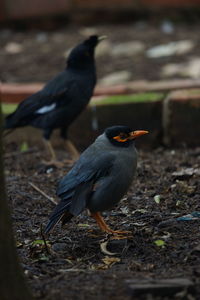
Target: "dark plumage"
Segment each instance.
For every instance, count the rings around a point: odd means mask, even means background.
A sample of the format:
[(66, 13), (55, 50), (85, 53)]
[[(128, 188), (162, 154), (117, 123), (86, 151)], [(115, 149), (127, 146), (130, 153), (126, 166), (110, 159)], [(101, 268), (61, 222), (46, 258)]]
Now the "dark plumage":
[[(96, 74), (94, 54), (95, 48), (99, 41), (104, 38), (94, 35), (75, 47), (71, 52), (67, 60), (67, 65), (64, 71), (58, 74), (57, 76), (47, 83), (43, 89), (29, 97), (20, 103), (16, 111), (8, 116), (5, 121), (4, 129), (8, 129), (26, 126), (29, 125), (42, 129), (45, 140), (49, 140), (53, 130), (56, 128), (60, 128), (61, 137), (67, 140), (67, 130), (69, 126), (86, 106), (91, 98), (96, 82)], [(52, 148), (50, 150), (53, 157), (53, 152)], [(73, 146), (69, 145), (72, 151)]]
[(87, 148), (81, 155), (79, 159), (69, 173), (60, 181), (57, 192), (58, 195), (61, 199), (61, 201), (56, 207), (50, 217), (50, 220), (46, 228), (46, 233), (49, 232), (58, 221), (62, 220), (62, 225), (69, 221), (72, 217), (80, 214), (85, 208), (89, 209), (93, 216), (97, 221), (101, 229), (110, 233), (116, 233), (107, 226), (100, 215), (100, 212), (110, 209), (120, 201), (120, 200), (127, 191), (133, 179), (137, 163), (137, 152), (134, 146), (134, 139), (143, 134), (147, 134), (147, 131), (133, 131), (126, 126), (114, 126), (105, 130), (105, 133), (99, 136), (92, 145)]

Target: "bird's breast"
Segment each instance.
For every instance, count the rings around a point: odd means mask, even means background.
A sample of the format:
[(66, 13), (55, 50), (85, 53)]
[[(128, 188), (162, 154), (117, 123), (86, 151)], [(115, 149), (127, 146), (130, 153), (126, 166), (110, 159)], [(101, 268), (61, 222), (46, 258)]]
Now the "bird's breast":
[(127, 191), (131, 184), (133, 180), (136, 168), (137, 162), (137, 157), (135, 152), (132, 157), (128, 155), (127, 157), (119, 158), (115, 163), (109, 175), (98, 180), (94, 186), (94, 191), (92, 196), (88, 203), (88, 208), (93, 212), (103, 211), (108, 210), (114, 207), (121, 199)]

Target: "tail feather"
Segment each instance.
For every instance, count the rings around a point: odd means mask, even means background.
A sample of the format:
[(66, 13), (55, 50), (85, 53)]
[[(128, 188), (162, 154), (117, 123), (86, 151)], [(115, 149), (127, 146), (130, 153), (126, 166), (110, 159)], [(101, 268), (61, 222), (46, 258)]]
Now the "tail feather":
[[(74, 216), (68, 212), (71, 201), (66, 203), (63, 201), (61, 201), (55, 208), (51, 215), (48, 223), (45, 229), (45, 233), (49, 233), (60, 220), (62, 220), (62, 225), (63, 225)], [(70, 214), (70, 218), (69, 216)]]
[(3, 128), (5, 131), (3, 133), (3, 137), (5, 137), (14, 131), (16, 128), (9, 129)]
[(17, 127), (18, 127), (18, 123), (17, 125), (18, 122), (15, 117), (15, 113), (16, 112), (12, 113), (5, 118), (4, 123), (4, 129), (11, 129)]

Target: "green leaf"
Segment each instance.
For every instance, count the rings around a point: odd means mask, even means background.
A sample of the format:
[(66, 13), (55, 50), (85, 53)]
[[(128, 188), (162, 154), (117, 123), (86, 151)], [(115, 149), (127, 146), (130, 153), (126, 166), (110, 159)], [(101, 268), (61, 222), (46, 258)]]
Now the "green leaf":
[[(32, 245), (44, 245), (45, 244), (44, 240), (36, 240), (32, 242)], [(49, 244), (49, 241), (46, 241), (46, 244)]]
[(76, 226), (80, 227), (84, 227), (82, 228), (89, 227), (90, 227), (90, 225), (85, 223), (86, 224), (80, 223)]
[(165, 242), (165, 241), (158, 239), (159, 240), (155, 240), (154, 243), (156, 246), (160, 247), (164, 247), (166, 243)]
[(20, 146), (20, 152), (24, 152), (28, 150), (28, 148), (29, 148), (27, 143), (25, 142), (23, 142)]
[(155, 195), (154, 197), (154, 201), (158, 204), (160, 204), (160, 197), (161, 199), (160, 195)]

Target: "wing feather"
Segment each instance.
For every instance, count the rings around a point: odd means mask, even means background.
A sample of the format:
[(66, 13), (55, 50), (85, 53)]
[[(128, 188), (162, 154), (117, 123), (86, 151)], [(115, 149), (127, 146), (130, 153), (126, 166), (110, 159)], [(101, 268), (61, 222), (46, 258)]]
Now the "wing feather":
[(91, 195), (94, 191), (94, 185), (99, 179), (108, 175), (113, 165), (114, 159), (114, 155), (108, 153), (102, 153), (95, 158), (91, 162), (91, 156), (90, 151), (85, 151), (82, 156), (72, 169), (61, 181), (58, 188), (57, 193), (60, 198), (61, 198), (61, 202), (56, 206), (52, 214), (51, 214), (49, 222), (46, 228), (46, 232), (49, 232), (54, 226), (63, 217), (66, 221), (65, 214), (68, 213), (72, 216), (76, 216), (80, 214), (87, 206), (87, 202)]

